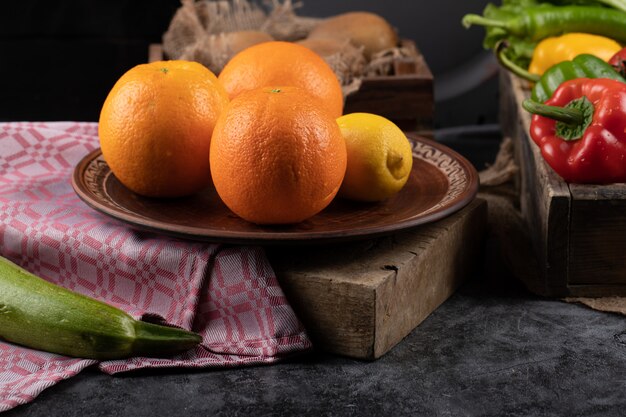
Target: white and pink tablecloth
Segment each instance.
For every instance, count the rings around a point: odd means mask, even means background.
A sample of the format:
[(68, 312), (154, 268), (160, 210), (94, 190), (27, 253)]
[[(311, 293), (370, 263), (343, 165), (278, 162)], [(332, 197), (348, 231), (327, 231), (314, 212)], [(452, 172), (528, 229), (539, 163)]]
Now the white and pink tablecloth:
[(72, 376), (94, 363), (104, 372), (111, 374), (144, 368), (184, 367), (193, 368), (221, 367), (268, 363), (311, 348), (309, 338), (284, 296), (262, 249), (183, 241), (136, 231), (121, 223), (91, 209), (76, 196), (71, 186), (71, 176), (75, 166), (84, 155), (98, 147), (97, 123), (0, 123), (0, 254), (35, 274), (54, 283), (121, 308), (136, 318), (157, 316), (168, 323), (198, 332), (203, 336), (203, 343), (194, 350), (168, 359), (140, 358), (100, 362), (49, 354), (0, 341), (0, 412), (31, 401), (44, 389)]

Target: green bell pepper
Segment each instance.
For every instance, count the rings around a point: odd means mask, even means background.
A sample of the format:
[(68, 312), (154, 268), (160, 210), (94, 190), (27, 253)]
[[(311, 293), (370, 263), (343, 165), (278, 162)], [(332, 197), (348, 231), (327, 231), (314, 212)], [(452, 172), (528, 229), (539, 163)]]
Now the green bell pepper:
[(610, 65), (601, 59), (589, 54), (582, 54), (577, 56), (571, 61), (565, 61), (550, 67), (533, 87), (531, 95), (531, 99), (537, 102), (544, 102), (551, 97), (555, 90), (565, 81), (580, 78), (608, 78), (626, 83), (626, 80)]
[(536, 74), (532, 74), (515, 64), (507, 58), (506, 53), (508, 46), (505, 42), (500, 42), (496, 47), (496, 54), (501, 65), (518, 76), (534, 83), (535, 83), (531, 93), (531, 99), (536, 102), (542, 103), (549, 99), (557, 88), (565, 81), (580, 78), (606, 78), (615, 80), (626, 83), (626, 80), (616, 71), (614, 67), (596, 56), (588, 54), (581, 54), (577, 56), (571, 61), (565, 61), (551, 66), (541, 77)]

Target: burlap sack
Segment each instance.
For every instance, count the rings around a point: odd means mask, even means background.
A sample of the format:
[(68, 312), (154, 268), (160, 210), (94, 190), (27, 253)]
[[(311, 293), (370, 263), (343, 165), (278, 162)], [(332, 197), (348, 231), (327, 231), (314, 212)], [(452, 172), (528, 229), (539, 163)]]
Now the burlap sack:
[(264, 32), (249, 30), (251, 31), (222, 32), (215, 34), (204, 33), (197, 41), (186, 47), (176, 59), (195, 61), (201, 63), (215, 73), (219, 73), (230, 59), (236, 54), (246, 48), (256, 44), (273, 40), (271, 36)]
[(295, 10), (300, 4), (294, 5), (291, 0), (286, 0), (282, 3), (277, 0), (272, 0), (272, 8), (271, 12), (265, 21), (259, 28), (271, 35), (274, 39), (284, 41), (295, 41), (306, 38), (313, 28), (322, 20), (318, 18), (302, 17), (296, 15)]
[[(193, 60), (199, 62), (218, 73), (233, 55), (246, 47), (271, 40), (291, 40), (306, 36), (318, 19), (301, 18), (296, 15), (291, 0), (287, 0), (282, 3), (272, 0), (272, 11), (268, 14), (257, 4), (247, 0), (196, 1), (192, 0), (181, 0), (182, 5), (174, 16), (167, 31), (163, 37), (163, 49), (168, 58)], [(250, 34), (257, 34), (256, 38)]]
[[(200, 0), (181, 0), (181, 6), (174, 16), (167, 31), (163, 37), (163, 49), (167, 58), (193, 60), (201, 63), (218, 74), (233, 55), (246, 47), (269, 40), (296, 41), (306, 38), (310, 32), (322, 19), (297, 16), (296, 10), (300, 3), (295, 4), (290, 0), (271, 0), (269, 13), (250, 0), (222, 0), (218, 1)], [(415, 51), (400, 47), (381, 52), (372, 57), (371, 61), (367, 62), (363, 53), (363, 49), (346, 42), (338, 52), (322, 56), (334, 71), (342, 86), (344, 96), (358, 90), (364, 77), (393, 74), (393, 62), (400, 57), (416, 56)], [(252, 32), (256, 33), (257, 37), (244, 35)], [(265, 34), (265, 38), (258, 36), (259, 32)]]

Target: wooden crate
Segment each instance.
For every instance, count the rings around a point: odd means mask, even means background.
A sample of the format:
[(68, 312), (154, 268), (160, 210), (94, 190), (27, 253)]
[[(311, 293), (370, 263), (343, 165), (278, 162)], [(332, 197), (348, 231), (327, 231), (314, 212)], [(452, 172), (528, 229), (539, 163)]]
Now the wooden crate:
[(288, 299), (309, 333), (316, 348), (328, 352), (368, 360), (379, 358), (399, 342), (452, 294), (464, 279), (472, 273), (481, 260), (487, 213), (485, 201), (477, 199), (465, 208), (445, 219), (384, 238), (329, 246), (283, 247), (268, 247), (267, 252), (278, 279)]
[(501, 105), (501, 122), (504, 134), (513, 138), (516, 145), (516, 158), (520, 168), (519, 182), (522, 214), (528, 226), (539, 268), (535, 277), (528, 277), (526, 284), (535, 293), (550, 296), (626, 296), (626, 184), (600, 185), (579, 185), (566, 183), (545, 163), (539, 149), (529, 137), (530, 115), (521, 108), (521, 103), (530, 93), (527, 83), (503, 70), (500, 77)]
[[(424, 58), (412, 41), (404, 40), (402, 46), (414, 51), (414, 56), (395, 60), (393, 67), (394, 75), (371, 77), (364, 78), (358, 91), (352, 93), (347, 96), (344, 108), (344, 113), (364, 112), (378, 114), (391, 120), (405, 131), (415, 131), (425, 136), (432, 136), (432, 132), (434, 120), (434, 95), (433, 76)], [(151, 44), (149, 50), (149, 61), (154, 62), (164, 58), (161, 44)]]
[(434, 116), (434, 95), (433, 76), (423, 56), (412, 41), (404, 40), (402, 46), (415, 52), (413, 57), (394, 60), (394, 74), (387, 76), (367, 77), (363, 79), (359, 90), (347, 96), (344, 110), (344, 114), (362, 112), (378, 114), (391, 120), (405, 131), (416, 131), (430, 136), (429, 132), (433, 130)]

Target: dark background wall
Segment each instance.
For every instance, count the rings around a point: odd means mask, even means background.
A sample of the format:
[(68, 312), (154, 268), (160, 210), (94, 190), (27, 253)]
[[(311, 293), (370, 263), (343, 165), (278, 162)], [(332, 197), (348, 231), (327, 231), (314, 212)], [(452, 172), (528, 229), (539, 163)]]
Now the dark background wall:
[[(148, 43), (159, 42), (179, 4), (179, 0), (23, 0), (3, 3), (0, 15), (0, 120), (97, 120), (101, 104), (117, 78), (132, 66), (147, 61)], [(415, 40), (426, 59), (435, 77), (436, 113), (436, 127), (494, 123), (497, 115), (497, 97), (496, 66), (490, 55), (481, 49), (482, 29), (464, 30), (460, 24), (461, 17), (467, 12), (480, 12), (487, 2), (483, 0), (460, 1), (456, 0), (427, 1), (423, 0), (343, 0), (305, 0), (299, 14), (323, 17), (351, 10), (369, 10), (384, 16), (397, 28), (402, 37)]]

